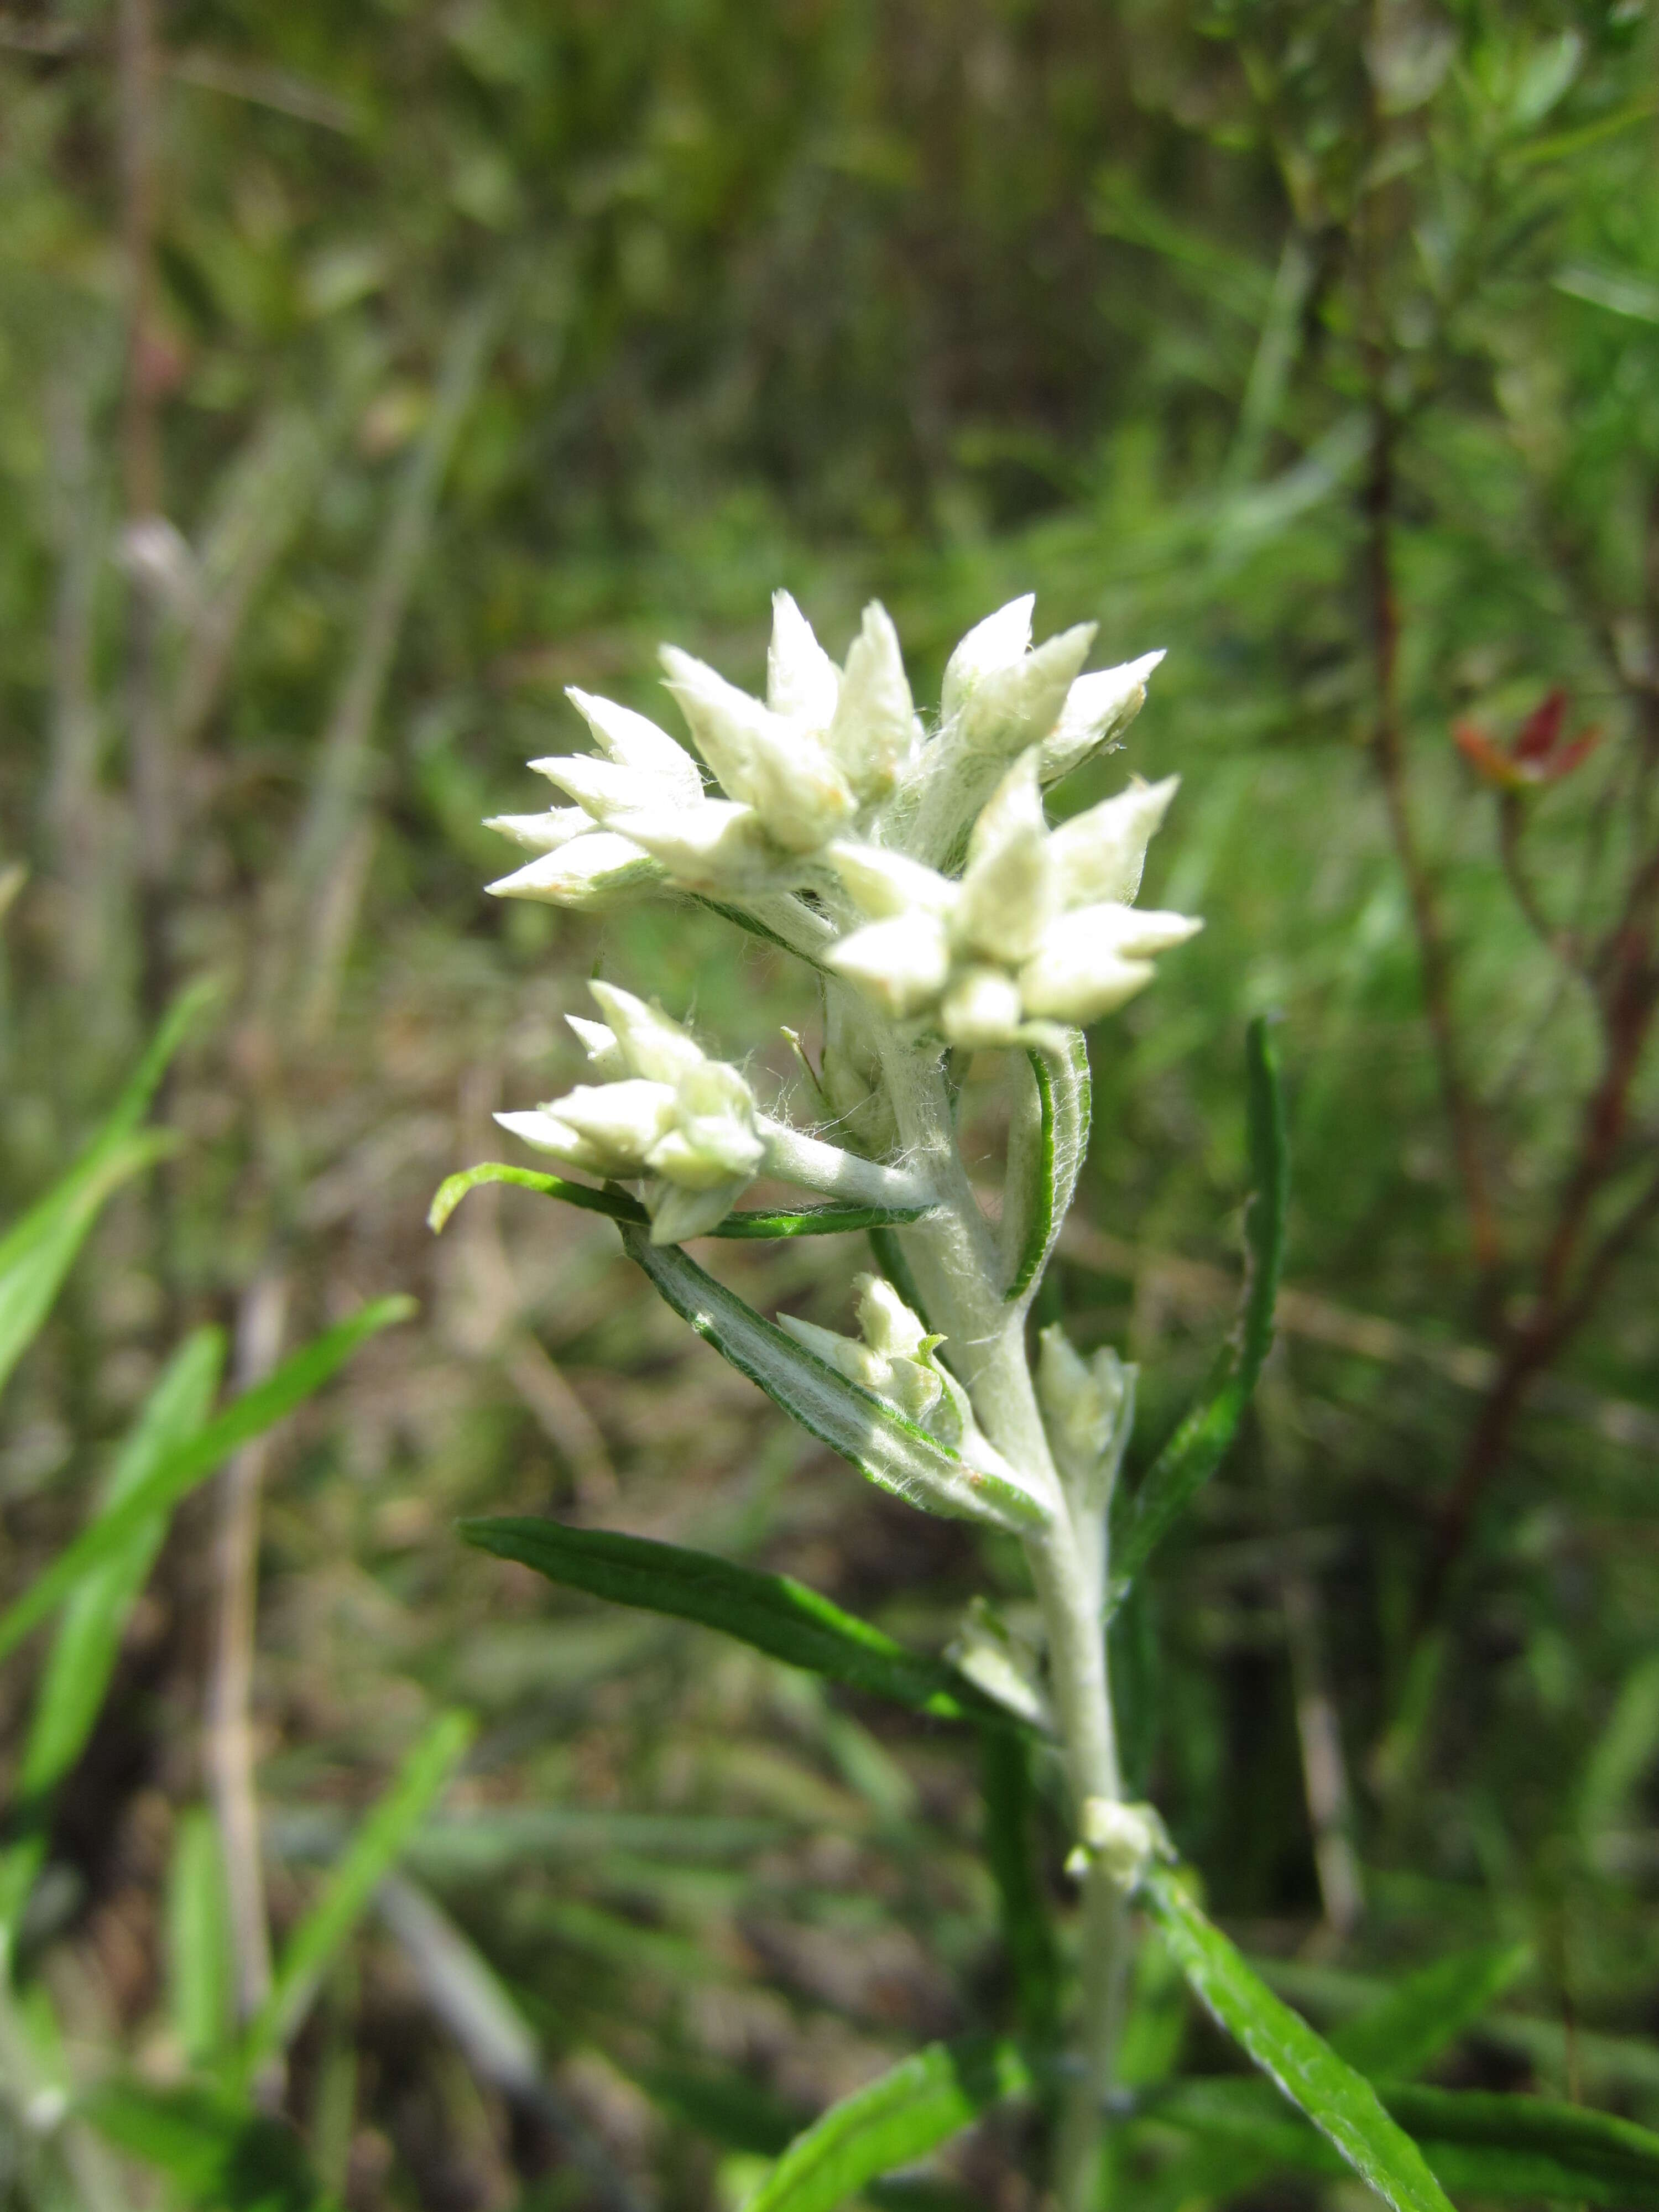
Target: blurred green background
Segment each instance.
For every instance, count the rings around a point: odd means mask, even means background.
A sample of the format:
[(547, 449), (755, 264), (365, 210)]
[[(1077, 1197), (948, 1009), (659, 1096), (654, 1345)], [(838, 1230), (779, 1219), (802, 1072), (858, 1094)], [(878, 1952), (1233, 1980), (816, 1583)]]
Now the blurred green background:
[[(1659, 181), (1654, 23), (1642, 0), (449, 0), (130, 1), (9, 6), (0, 31), (0, 1204), (15, 1214), (59, 1172), (184, 980), (222, 982), (163, 1100), (180, 1149), (114, 1204), (0, 1411), (0, 1527), (13, 1589), (78, 1525), (116, 1437), (188, 1322), (226, 1322), (245, 1376), (371, 1294), (413, 1290), (421, 1310), (276, 1438), (263, 1467), (251, 1728), (273, 1916), (292, 1920), (328, 1826), (370, 1801), (432, 1711), (465, 1703), (482, 1733), (416, 1871), (501, 1976), (540, 2044), (541, 2104), (470, 2066), (391, 1929), (368, 1930), (295, 2051), (287, 2106), (352, 2207), (735, 2202), (767, 2109), (812, 2110), (912, 2042), (970, 2019), (1000, 1973), (969, 1773), (948, 1741), (694, 1632), (560, 1597), (454, 1538), (465, 1511), (550, 1511), (778, 1566), (935, 1649), (975, 1588), (1020, 1596), (1017, 1559), (864, 1490), (651, 1302), (603, 1224), (513, 1192), (475, 1194), (435, 1243), (422, 1216), (444, 1173), (509, 1148), (488, 1118), (567, 1088), (581, 1057), (562, 1021), (598, 967), (787, 1084), (782, 1024), (815, 1034), (805, 979), (690, 908), (585, 918), (483, 897), (513, 856), (479, 819), (544, 803), (523, 762), (577, 741), (567, 682), (659, 712), (653, 649), (666, 636), (757, 684), (774, 586), (789, 586), (838, 655), (872, 594), (895, 614), (921, 702), (971, 622), (1034, 588), (1039, 632), (1097, 620), (1097, 664), (1169, 648), (1127, 747), (1060, 794), (1068, 811), (1138, 774), (1184, 778), (1147, 890), (1208, 926), (1094, 1037), (1096, 1137), (1056, 1286), (1074, 1335), (1142, 1362), (1144, 1467), (1226, 1330), (1239, 1268), (1245, 1022), (1272, 1010), (1291, 1091), (1293, 1297), (1247, 1436), (1119, 1633), (1131, 1758), (1233, 1929), (1314, 2008), (1462, 1942), (1528, 1942), (1510, 2029), (1460, 2059), (1470, 2081), (1536, 2086), (1659, 2118), (1656, 1796), (1659, 1389)], [(82, 2043), (177, 2071), (164, 1900), (225, 1664), (222, 1496), (185, 1509), (128, 1636), (113, 1699), (62, 1802), (27, 1941)], [(848, 1241), (718, 1260), (756, 1300), (836, 1322), (864, 1254)], [(965, 2155), (979, 2203), (1033, 2203), (1014, 2136), (989, 2133)], [(690, 2064), (750, 2099), (737, 2121), (672, 2085)], [(0, 1723), (27, 1712), (28, 1657), (0, 1683)], [(1560, 730), (1516, 738), (1559, 687)]]

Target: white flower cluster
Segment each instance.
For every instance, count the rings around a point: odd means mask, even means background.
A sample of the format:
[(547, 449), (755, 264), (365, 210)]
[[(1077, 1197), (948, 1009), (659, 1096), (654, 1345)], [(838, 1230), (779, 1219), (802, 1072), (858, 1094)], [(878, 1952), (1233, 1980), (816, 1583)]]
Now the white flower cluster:
[(1138, 784), (1051, 833), (1044, 819), (1042, 790), (1117, 738), (1139, 708), (1159, 653), (1104, 672), (1081, 673), (1095, 631), (1085, 624), (1032, 647), (1030, 597), (1012, 603), (969, 632), (947, 664), (938, 727), (926, 731), (915, 711), (895, 629), (880, 605), (868, 606), (843, 667), (836, 666), (787, 592), (777, 592), (764, 703), (675, 647), (662, 652), (668, 684), (720, 793), (710, 793), (693, 756), (642, 714), (572, 690), (600, 750), (532, 763), (575, 804), (493, 823), (538, 854), (491, 891), (577, 908), (601, 906), (666, 883), (740, 907), (781, 897), (798, 910), (807, 935), (831, 926), (820, 957), (891, 1018), (925, 1024), (965, 1047), (1016, 1042), (1035, 1021), (1085, 1022), (1117, 1006), (1149, 980), (1152, 959), (1200, 926), (1182, 916), (1133, 911), (1146, 845), (1176, 787)]
[(621, 1180), (644, 1178), (644, 1200), (653, 1218), (653, 1242), (669, 1244), (708, 1231), (723, 1218), (765, 1163), (766, 1149), (750, 1086), (738, 1068), (709, 1059), (682, 1025), (623, 990), (598, 981), (589, 985), (606, 1018), (603, 1024), (568, 1016), (603, 1083), (582, 1086), (532, 1111), (497, 1114), (499, 1123), (534, 1147), (581, 1171)]
[(956, 1449), (974, 1422), (963, 1388), (935, 1357), (943, 1338), (927, 1333), (921, 1322), (886, 1280), (870, 1273), (854, 1278), (860, 1339), (851, 1339), (789, 1315), (779, 1315), (779, 1324), (799, 1343), (842, 1374), (894, 1406), (903, 1415)]

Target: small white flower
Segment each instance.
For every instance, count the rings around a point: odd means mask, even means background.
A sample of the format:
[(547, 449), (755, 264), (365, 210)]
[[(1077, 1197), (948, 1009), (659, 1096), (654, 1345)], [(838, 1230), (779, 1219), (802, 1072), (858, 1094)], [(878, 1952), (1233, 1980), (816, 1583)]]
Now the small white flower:
[(629, 839), (611, 832), (594, 831), (575, 837), (486, 887), (491, 896), (523, 898), (582, 910), (605, 908), (663, 882), (666, 872), (661, 862)]
[(1045, 786), (1057, 782), (1103, 746), (1110, 746), (1145, 703), (1146, 682), (1165, 656), (1160, 650), (1115, 667), (1079, 676), (1071, 686), (1057, 722), (1042, 744), (1040, 763), (1041, 778)]
[(920, 1320), (883, 1279), (866, 1273), (855, 1279), (862, 1340), (851, 1339), (788, 1315), (779, 1316), (780, 1325), (804, 1347), (849, 1379), (895, 1406), (905, 1416), (954, 1444), (961, 1433), (960, 1388), (933, 1357), (940, 1339), (927, 1334)]
[(528, 850), (538, 853), (555, 852), (578, 837), (592, 832), (594, 826), (592, 817), (579, 805), (528, 815), (507, 815), (488, 818), (483, 825), (509, 838)]
[(1107, 901), (1130, 903), (1138, 894), (1149, 841), (1159, 828), (1179, 786), (1179, 777), (1171, 776), (1151, 786), (1137, 777), (1124, 791), (1066, 822), (1052, 833), (1049, 848), (1056, 870), (1061, 903), (1067, 907)]
[(642, 1181), (656, 1243), (675, 1243), (716, 1226), (765, 1164), (767, 1145), (758, 1124), (753, 1092), (739, 1070), (708, 1058), (685, 1029), (661, 1011), (614, 986), (595, 981), (590, 987), (606, 1018), (605, 1024), (568, 1016), (599, 1073), (613, 1079), (579, 1087), (532, 1113), (498, 1114), (496, 1120), (526, 1142), (582, 1171), (615, 1179)]
[(861, 988), (891, 1017), (901, 1019), (921, 1012), (938, 1000), (951, 969), (950, 944), (945, 925), (937, 914), (914, 908), (890, 919), (873, 923), (842, 939), (827, 955), (828, 964)]
[(922, 741), (896, 630), (884, 609), (873, 601), (864, 609), (860, 630), (848, 651), (835, 713), (828, 732), (830, 749), (860, 802), (867, 805), (885, 799), (902, 781), (915, 762)]
[(769, 836), (786, 852), (815, 852), (852, 817), (857, 807), (849, 785), (833, 759), (823, 735), (802, 720), (780, 714), (728, 683), (714, 670), (676, 647), (664, 647), (660, 657), (669, 678), (668, 688), (680, 705), (702, 756), (730, 796), (753, 807)]

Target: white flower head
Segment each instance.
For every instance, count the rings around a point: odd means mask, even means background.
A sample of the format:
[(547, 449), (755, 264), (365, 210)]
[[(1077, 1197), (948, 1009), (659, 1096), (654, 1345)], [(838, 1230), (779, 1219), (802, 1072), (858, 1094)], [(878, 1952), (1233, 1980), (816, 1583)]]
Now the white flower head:
[(739, 1069), (708, 1058), (688, 1031), (660, 1010), (614, 986), (596, 981), (590, 987), (606, 1021), (568, 1017), (604, 1082), (579, 1087), (530, 1113), (498, 1114), (495, 1120), (526, 1142), (580, 1170), (617, 1180), (645, 1180), (645, 1202), (653, 1217), (653, 1242), (674, 1243), (717, 1226), (760, 1170), (766, 1157), (752, 1091)]
[(788, 1315), (779, 1315), (780, 1324), (799, 1344), (852, 1381), (893, 1405), (908, 1418), (954, 1445), (963, 1434), (965, 1402), (960, 1387), (934, 1357), (941, 1338), (927, 1334), (921, 1322), (886, 1281), (871, 1273), (855, 1278), (861, 1337), (854, 1340)]

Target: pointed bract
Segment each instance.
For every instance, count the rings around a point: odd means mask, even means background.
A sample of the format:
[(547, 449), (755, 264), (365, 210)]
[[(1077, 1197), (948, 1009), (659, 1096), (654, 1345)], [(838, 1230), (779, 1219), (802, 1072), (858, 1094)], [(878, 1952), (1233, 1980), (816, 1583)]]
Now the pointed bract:
[(641, 714), (569, 686), (566, 695), (583, 716), (609, 760), (661, 787), (648, 798), (642, 791), (638, 804), (696, 800), (702, 796), (702, 781), (695, 760), (672, 736)]
[(486, 886), (490, 896), (524, 898), (581, 910), (601, 909), (620, 902), (663, 882), (665, 872), (661, 864), (629, 839), (607, 831), (591, 831)]
[(990, 674), (1015, 666), (1030, 650), (1035, 594), (1030, 592), (1015, 599), (980, 622), (963, 636), (949, 658), (944, 675), (941, 700), (941, 720), (950, 720), (966, 698)]
[(1147, 681), (1165, 655), (1158, 650), (1114, 668), (1079, 675), (1071, 686), (1055, 726), (1043, 743), (1041, 763), (1041, 779), (1046, 786), (1059, 781), (1103, 747), (1115, 744), (1144, 704)]
[(596, 979), (590, 981), (589, 989), (599, 1006), (627, 1068), (632, 1074), (665, 1084), (677, 1084), (688, 1072), (705, 1063), (707, 1056), (687, 1030), (657, 1007), (611, 984)]
[(773, 625), (768, 656), (767, 704), (774, 713), (821, 731), (828, 728), (836, 713), (841, 683), (839, 673), (789, 592), (781, 589), (773, 594)]
[(536, 853), (556, 852), (574, 838), (592, 831), (593, 823), (589, 814), (579, 805), (526, 815), (506, 815), (486, 818), (483, 825), (506, 836), (524, 848)]
[(944, 924), (935, 916), (914, 909), (892, 919), (873, 923), (842, 939), (827, 956), (827, 964), (860, 986), (892, 1016), (901, 1019), (922, 1010), (937, 998), (950, 972), (950, 948)]
[(897, 635), (890, 617), (880, 604), (872, 602), (864, 609), (860, 629), (849, 649), (829, 738), (830, 751), (861, 803), (876, 804), (891, 793), (911, 763), (918, 745), (917, 724)]
[(1179, 787), (1179, 778), (1172, 775), (1152, 786), (1137, 779), (1121, 793), (1066, 822), (1052, 834), (1050, 847), (1062, 903), (1068, 907), (1110, 901), (1129, 903), (1138, 893), (1149, 842), (1160, 825)]

